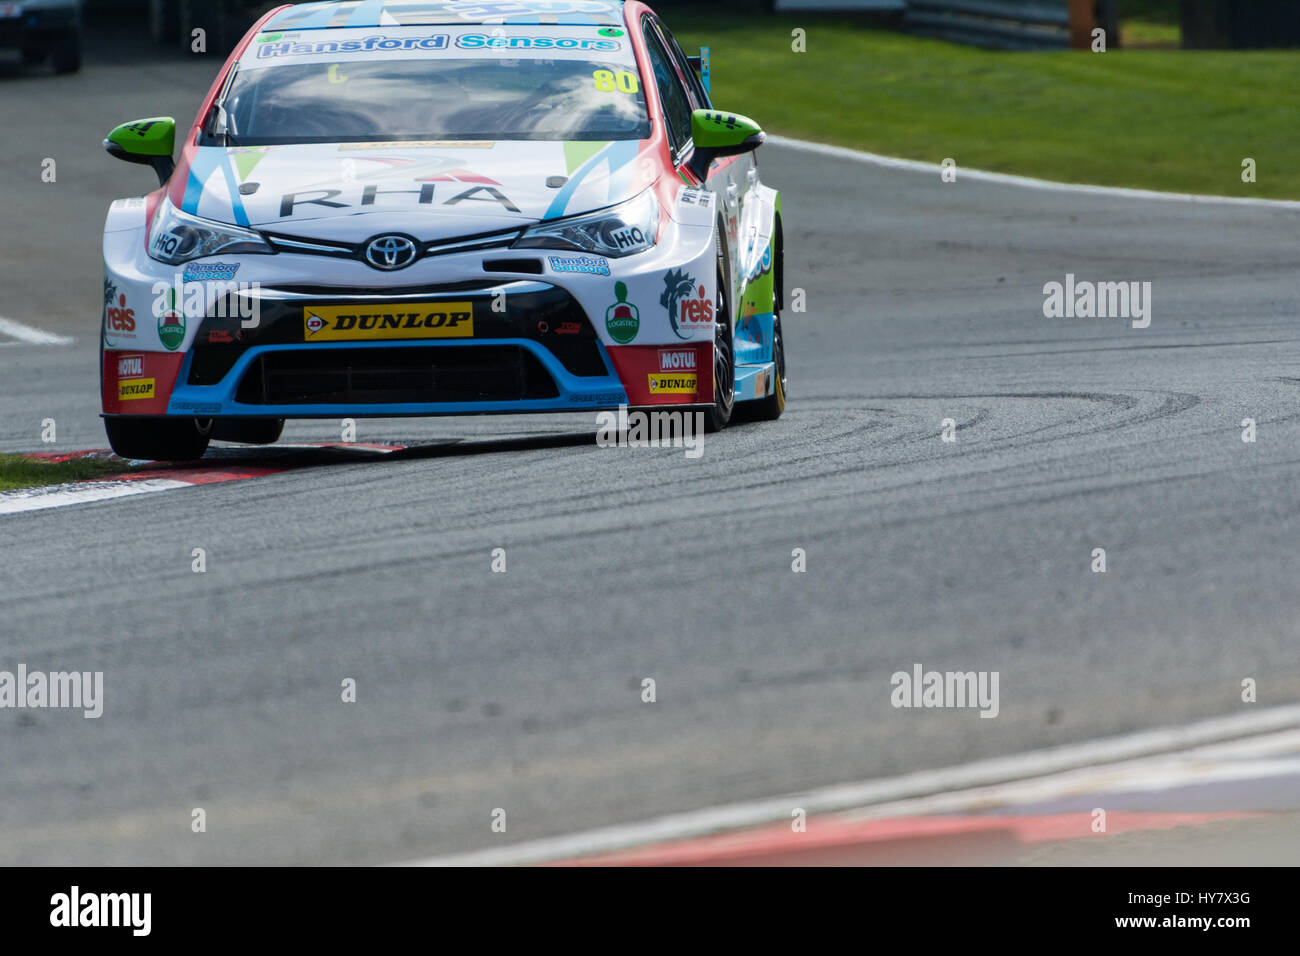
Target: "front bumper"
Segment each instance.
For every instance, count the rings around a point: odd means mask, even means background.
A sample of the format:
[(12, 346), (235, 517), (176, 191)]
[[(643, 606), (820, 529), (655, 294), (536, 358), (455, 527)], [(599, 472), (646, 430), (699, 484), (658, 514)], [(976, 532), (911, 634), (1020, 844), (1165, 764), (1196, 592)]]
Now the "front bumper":
[(695, 342), (670, 346), (606, 345), (574, 295), (546, 281), (514, 280), (489, 286), (471, 283), (390, 289), (381, 294), (302, 286), (236, 291), (211, 303), (185, 351), (172, 354), (115, 347), (104, 350), (102, 406), (106, 415), (307, 418), (425, 416), (615, 409), (619, 407), (703, 406), (712, 402), (712, 343)]
[[(669, 220), (655, 249), (622, 259), (556, 254), (546, 250), (465, 249), (424, 259), (399, 272), (382, 273), (361, 262), (287, 249), (268, 255), (214, 257), (171, 268), (145, 255), (147, 199), (115, 202), (106, 225), (102, 399), (104, 415), (309, 418), (414, 416), (700, 406), (713, 404), (713, 322), (697, 320), (715, 294), (712, 227)], [(663, 304), (670, 282), (676, 291), (672, 312)]]

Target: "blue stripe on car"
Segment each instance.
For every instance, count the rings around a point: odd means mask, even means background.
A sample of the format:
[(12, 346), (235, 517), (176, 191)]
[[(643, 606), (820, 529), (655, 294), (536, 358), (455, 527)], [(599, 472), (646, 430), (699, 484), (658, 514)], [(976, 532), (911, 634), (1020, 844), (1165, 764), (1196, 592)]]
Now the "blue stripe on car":
[(523, 411), (554, 411), (611, 408), (627, 403), (627, 395), (602, 343), (597, 343), (607, 373), (604, 377), (576, 376), (569, 372), (547, 348), (532, 340), (518, 337), (482, 340), (429, 342), (402, 340), (402, 348), (453, 348), (512, 345), (530, 351), (552, 377), (559, 393), (556, 398), (483, 402), (256, 405), (238, 403), (234, 396), (249, 365), (261, 354), (279, 351), (321, 351), (330, 349), (394, 347), (394, 341), (351, 341), (304, 345), (300, 343), (251, 347), (242, 354), (219, 384), (197, 387), (187, 382), (194, 352), (187, 352), (168, 404), (168, 415), (193, 415), (200, 406), (204, 415), (222, 415), (282, 417), (355, 417), (359, 411), (378, 417)]
[(562, 216), (566, 207), (584, 178), (601, 163), (608, 160), (611, 174), (623, 168), (638, 156), (639, 144), (636, 140), (615, 141), (594, 155), (576, 171), (556, 196), (542, 218), (548, 220)]

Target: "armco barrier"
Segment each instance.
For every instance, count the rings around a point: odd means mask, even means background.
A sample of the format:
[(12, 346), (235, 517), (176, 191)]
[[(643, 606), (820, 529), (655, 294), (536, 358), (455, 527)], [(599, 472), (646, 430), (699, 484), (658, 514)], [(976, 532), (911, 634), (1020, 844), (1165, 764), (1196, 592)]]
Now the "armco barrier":
[(1007, 49), (1055, 49), (1068, 47), (1070, 40), (1070, 14), (1066, 0), (1032, 0), (1028, 2), (1013, 0), (909, 0), (905, 20), (907, 31), (963, 43)]

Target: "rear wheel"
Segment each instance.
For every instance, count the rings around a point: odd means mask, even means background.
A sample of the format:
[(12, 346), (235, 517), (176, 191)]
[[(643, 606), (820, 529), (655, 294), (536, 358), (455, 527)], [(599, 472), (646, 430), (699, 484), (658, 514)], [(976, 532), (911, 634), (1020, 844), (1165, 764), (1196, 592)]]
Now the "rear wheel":
[(110, 446), (118, 456), (124, 458), (160, 461), (190, 461), (202, 457), (209, 443), (212, 427), (211, 420), (158, 418), (105, 418), (105, 427)]
[(248, 418), (246, 419), (217, 419), (213, 422), (210, 437), (215, 440), (260, 445), (271, 444), (278, 440), (282, 433), (285, 419), (266, 419)]
[(774, 384), (772, 394), (765, 398), (743, 403), (742, 408), (747, 418), (754, 421), (770, 421), (780, 417), (786, 405), (786, 366), (780, 320), (779, 315), (774, 319), (773, 334)]

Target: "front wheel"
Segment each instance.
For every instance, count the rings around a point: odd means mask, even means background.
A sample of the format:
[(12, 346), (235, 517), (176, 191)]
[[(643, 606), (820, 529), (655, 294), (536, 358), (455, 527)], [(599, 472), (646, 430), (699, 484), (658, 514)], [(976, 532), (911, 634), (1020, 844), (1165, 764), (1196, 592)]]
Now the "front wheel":
[(714, 386), (715, 402), (705, 418), (705, 432), (716, 432), (726, 427), (731, 418), (735, 403), (735, 362), (731, 320), (724, 274), (719, 268), (717, 301), (715, 311), (714, 369)]
[(105, 418), (105, 429), (112, 450), (121, 458), (160, 461), (189, 461), (201, 458), (208, 446), (212, 427), (211, 420), (156, 418)]

